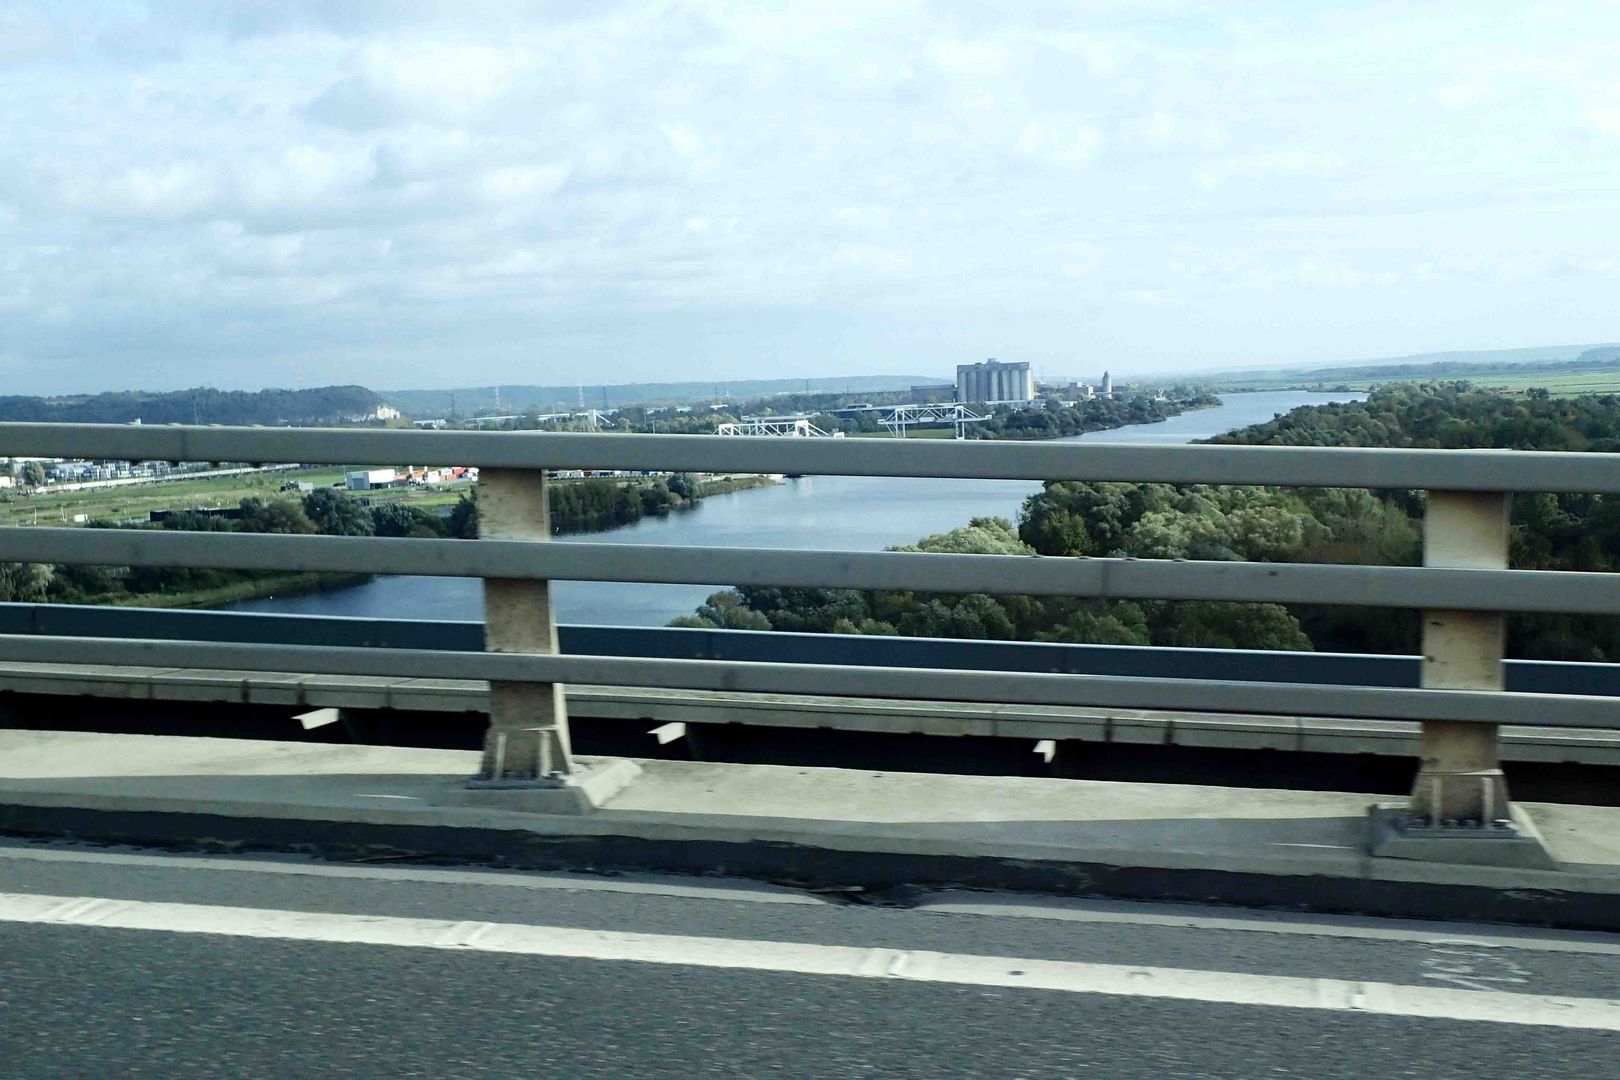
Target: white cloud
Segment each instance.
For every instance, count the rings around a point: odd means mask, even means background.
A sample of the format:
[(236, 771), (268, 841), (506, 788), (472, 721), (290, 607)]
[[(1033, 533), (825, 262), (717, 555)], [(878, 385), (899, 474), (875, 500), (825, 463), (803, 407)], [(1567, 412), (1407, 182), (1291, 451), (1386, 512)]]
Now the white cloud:
[(529, 63), (524, 51), (508, 48), (426, 41), (401, 45), (381, 44), (362, 47), (353, 60), (353, 72), (335, 81), (309, 104), (310, 115), (343, 128), (365, 130), (416, 120), (443, 123), (464, 123), (481, 114), (511, 89), (516, 74)]
[(842, 245), (834, 254), (833, 258), (836, 263), (892, 274), (903, 272), (912, 268), (914, 264), (910, 258), (900, 252), (870, 245)]
[(216, 204), (223, 191), (217, 168), (208, 163), (189, 160), (125, 168), (108, 177), (69, 176), (60, 190), (63, 200), (70, 206), (105, 217), (174, 218), (196, 215)]
[(19, 60), (40, 55), (57, 43), (57, 31), (41, 8), (31, 3), (14, 3), (0, 7), (0, 59)]
[(1477, 83), (1449, 83), (1434, 92), (1435, 99), (1443, 108), (1453, 111), (1459, 111), (1496, 105), (1504, 100), (1505, 94), (1498, 86), (1488, 86)]
[(1594, 107), (1587, 110), (1584, 117), (1587, 124), (1591, 129), (1602, 135), (1620, 138), (1620, 105)]
[(492, 202), (503, 202), (554, 194), (568, 178), (570, 168), (562, 163), (533, 166), (513, 166), (491, 170), (482, 174), (478, 182), (479, 191)]
[(981, 78), (999, 75), (1006, 69), (1011, 56), (1010, 49), (998, 43), (942, 39), (935, 39), (927, 45), (927, 55), (940, 69), (953, 75), (969, 78)]
[(660, 129), (672, 148), (682, 157), (691, 158), (699, 157), (704, 151), (705, 143), (701, 136), (689, 125), (676, 123), (662, 125)]
[(1021, 153), (1068, 165), (1088, 163), (1095, 157), (1101, 143), (1101, 135), (1096, 128), (1085, 125), (1069, 125), (1031, 121), (1020, 129), (1016, 143), (1017, 148)]

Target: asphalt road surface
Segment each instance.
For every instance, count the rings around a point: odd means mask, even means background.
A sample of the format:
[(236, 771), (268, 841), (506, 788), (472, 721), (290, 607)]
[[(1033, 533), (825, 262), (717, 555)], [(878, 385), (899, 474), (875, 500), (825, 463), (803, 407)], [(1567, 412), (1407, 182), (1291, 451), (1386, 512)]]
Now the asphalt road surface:
[(336, 864), (262, 857), (188, 856), (86, 846), (0, 845), (0, 1076), (8, 1080), (87, 1077), (622, 1078), (661, 1077), (1209, 1077), (1620, 1078), (1620, 936), (1475, 925), (1293, 915), (1224, 908), (1088, 902), (981, 893), (933, 893), (899, 897), (817, 896), (773, 886), (727, 880), (463, 871), (400, 863)]

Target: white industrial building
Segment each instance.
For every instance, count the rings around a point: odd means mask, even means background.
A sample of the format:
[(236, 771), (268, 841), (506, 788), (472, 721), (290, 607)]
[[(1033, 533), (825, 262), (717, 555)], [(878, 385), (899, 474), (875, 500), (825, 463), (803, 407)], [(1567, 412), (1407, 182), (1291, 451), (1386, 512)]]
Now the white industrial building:
[(351, 471), (346, 474), (346, 486), (348, 490), (369, 490), (392, 487), (396, 484), (398, 477), (396, 470), (389, 468)]
[(996, 402), (1027, 401), (1035, 399), (1034, 385), (1029, 362), (1002, 363), (993, 358), (984, 362), (957, 366), (956, 397), (958, 402)]

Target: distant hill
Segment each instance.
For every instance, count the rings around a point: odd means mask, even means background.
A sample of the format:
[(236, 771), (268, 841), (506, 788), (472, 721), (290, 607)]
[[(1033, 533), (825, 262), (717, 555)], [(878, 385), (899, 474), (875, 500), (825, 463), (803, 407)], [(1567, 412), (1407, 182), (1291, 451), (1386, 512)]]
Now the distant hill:
[(54, 397), (0, 396), (0, 421), (102, 423), (194, 423), (232, 425), (307, 425), (379, 418), (379, 409), (386, 415), (388, 403), (375, 392), (362, 386), (352, 385), (302, 389), (269, 389), (256, 392), (228, 391), (206, 388), (160, 393), (133, 391)]
[(1595, 364), (1611, 364), (1620, 362), (1620, 345), (1609, 345), (1589, 349), (1582, 353), (1576, 358), (1576, 362)]
[[(953, 382), (952, 376), (928, 375), (875, 375), (798, 379), (714, 380), (699, 382), (643, 383), (583, 386), (585, 407), (602, 409), (629, 405), (706, 403), (720, 399), (743, 400), (756, 399), (781, 393), (846, 392), (858, 393), (908, 389), (913, 385)], [(388, 402), (414, 418), (444, 415), (453, 409), (463, 415), (497, 408), (495, 385), (438, 390), (410, 389), (382, 391)], [(534, 406), (544, 413), (577, 408), (582, 391), (578, 385), (557, 386), (500, 384), (498, 408), (518, 412)]]
[(1609, 369), (1620, 363), (1620, 344), (1551, 346), (1501, 350), (1465, 351), (1419, 354), (1328, 367), (1261, 369), (1204, 374), (1203, 379), (1224, 388), (1348, 383), (1358, 384), (1384, 380), (1408, 380), (1428, 378), (1457, 379), (1525, 374), (1536, 376)]

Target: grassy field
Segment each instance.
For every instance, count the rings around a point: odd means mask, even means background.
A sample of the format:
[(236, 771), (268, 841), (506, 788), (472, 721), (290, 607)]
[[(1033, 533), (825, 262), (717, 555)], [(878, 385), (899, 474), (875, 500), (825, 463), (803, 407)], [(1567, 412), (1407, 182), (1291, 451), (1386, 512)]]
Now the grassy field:
[[(954, 439), (954, 427), (910, 427), (907, 432), (905, 438)], [(849, 437), (876, 438), (888, 438), (897, 437), (884, 430), (875, 432), (861, 432), (853, 434)]]
[[(320, 488), (343, 482), (345, 470), (338, 468), (297, 469), (291, 468), (224, 477), (195, 478), (75, 492), (53, 492), (48, 488), (38, 493), (0, 495), (0, 525), (72, 525), (76, 515), (85, 514), (92, 520), (104, 519), (122, 523), (146, 523), (152, 510), (234, 507), (244, 498), (256, 496), (267, 499), (282, 495), (281, 486), (294, 480)], [(441, 488), (406, 488), (371, 495), (378, 500), (401, 501), (430, 508), (454, 503), (471, 486), (465, 483)]]
[(1550, 372), (1543, 374), (1524, 372), (1505, 373), (1486, 368), (1474, 371), (1449, 372), (1443, 376), (1414, 375), (1409, 378), (1385, 377), (1374, 380), (1328, 380), (1317, 382), (1301, 382), (1298, 378), (1252, 379), (1215, 383), (1217, 392), (1296, 390), (1329, 391), (1347, 388), (1365, 392), (1375, 385), (1412, 381), (1467, 381), (1484, 388), (1519, 394), (1530, 388), (1543, 388), (1558, 396), (1620, 392), (1620, 369), (1576, 372)]
[(1550, 377), (1524, 374), (1498, 375), (1483, 372), (1469, 379), (1480, 386), (1512, 392), (1521, 392), (1530, 388), (1544, 388), (1554, 395), (1563, 396), (1586, 394), (1620, 392), (1620, 370), (1570, 373), (1563, 373)]
[[(80, 513), (92, 520), (109, 520), (123, 524), (148, 522), (150, 510), (234, 507), (244, 498), (296, 497), (293, 492), (281, 492), (282, 485), (294, 480), (320, 488), (342, 483), (346, 469), (337, 468), (298, 469), (290, 468), (235, 476), (187, 479), (76, 492), (53, 492), (48, 488), (36, 494), (0, 494), (0, 525), (72, 525)], [(473, 488), (470, 483), (462, 482), (435, 487), (408, 487), (356, 494), (373, 505), (400, 502), (430, 510), (453, 505)], [(699, 489), (704, 494), (716, 494), (774, 483), (766, 478), (741, 477), (706, 481)]]

